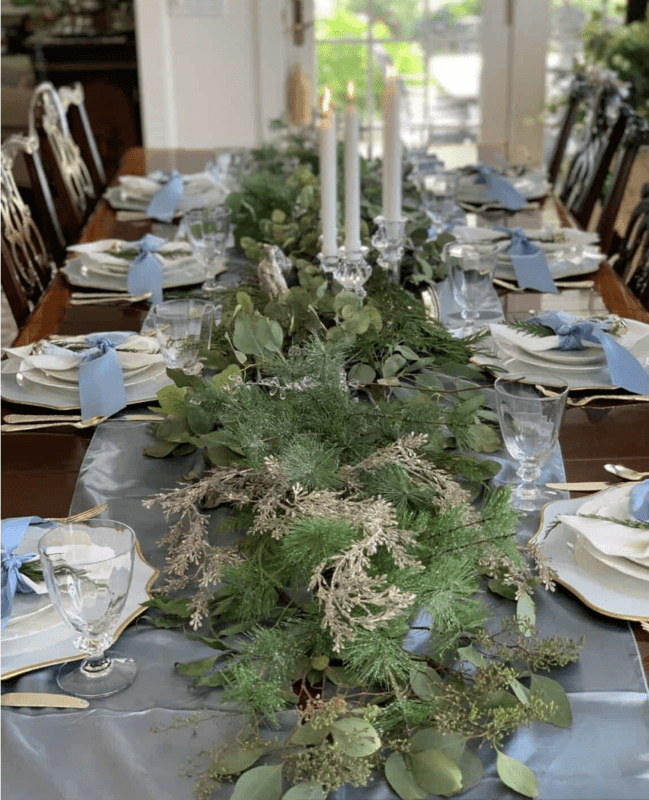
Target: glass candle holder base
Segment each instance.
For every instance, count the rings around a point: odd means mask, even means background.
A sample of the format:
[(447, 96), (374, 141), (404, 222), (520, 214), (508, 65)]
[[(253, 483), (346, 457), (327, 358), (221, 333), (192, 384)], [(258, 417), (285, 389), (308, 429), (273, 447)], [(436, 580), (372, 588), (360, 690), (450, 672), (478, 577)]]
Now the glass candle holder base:
[(339, 251), (338, 264), (332, 275), (335, 281), (339, 283), (345, 291), (353, 292), (363, 298), (367, 295), (364, 285), (371, 275), (372, 269), (365, 259), (367, 249), (361, 247), (360, 249), (347, 251), (345, 247), (341, 247)]

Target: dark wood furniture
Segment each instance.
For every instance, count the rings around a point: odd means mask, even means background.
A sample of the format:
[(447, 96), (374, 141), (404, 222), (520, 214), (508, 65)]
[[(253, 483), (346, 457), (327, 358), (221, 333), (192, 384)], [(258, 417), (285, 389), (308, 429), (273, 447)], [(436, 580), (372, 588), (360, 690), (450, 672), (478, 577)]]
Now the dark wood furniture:
[(84, 89), (87, 113), (108, 178), (112, 177), (118, 169), (120, 159), (127, 149), (142, 144), (136, 43), (134, 31), (85, 35), (57, 35), (43, 30), (29, 37), (25, 43), (31, 55), (37, 82), (50, 81), (57, 87), (81, 81)]

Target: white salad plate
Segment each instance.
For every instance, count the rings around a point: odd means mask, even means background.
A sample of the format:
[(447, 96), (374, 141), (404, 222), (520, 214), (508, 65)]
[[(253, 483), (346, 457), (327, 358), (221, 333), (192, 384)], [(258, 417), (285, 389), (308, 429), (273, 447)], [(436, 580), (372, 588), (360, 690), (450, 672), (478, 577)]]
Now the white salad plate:
[[(504, 172), (496, 171), (499, 176), (507, 179), (524, 198), (530, 200), (545, 197), (550, 189), (544, 171), (533, 168), (526, 168), (518, 174), (513, 174), (505, 170)], [(496, 201), (491, 200), (488, 196), (486, 184), (475, 183), (475, 174), (466, 174), (460, 173), (456, 190), (456, 197), (459, 203), (476, 204), (487, 204), (491, 207), (502, 208), (501, 204)]]
[[(127, 285), (126, 274), (117, 275), (99, 270), (90, 272), (80, 258), (74, 258), (67, 262), (61, 270), (71, 284), (87, 288), (104, 289), (123, 292), (127, 291)], [(163, 288), (166, 289), (197, 284), (206, 281), (205, 267), (196, 261), (187, 263), (183, 266), (171, 271), (163, 270)]]
[[(41, 370), (35, 369), (16, 373), (17, 383), (23, 387), (30, 385), (55, 388), (61, 392), (67, 392), (72, 397), (76, 397), (79, 391), (78, 382), (74, 383), (62, 379), (57, 375), (52, 373), (48, 374)], [(166, 371), (166, 366), (161, 356), (158, 360), (143, 369), (134, 370), (135, 374), (124, 372), (124, 385), (127, 389), (141, 383), (153, 380)]]
[[(595, 272), (605, 258), (604, 254), (596, 248), (589, 247), (584, 249), (581, 255), (566, 259), (551, 253), (546, 254), (546, 260), (550, 274), (553, 279), (560, 279)], [(510, 257), (505, 255), (498, 259), (495, 273), (495, 277), (516, 282), (517, 277)]]
[(584, 502), (588, 503), (622, 487), (613, 487), (585, 501), (581, 499), (563, 500), (550, 503), (542, 509), (539, 530), (531, 540), (539, 549), (556, 576), (556, 581), (571, 591), (590, 608), (604, 615), (620, 619), (639, 621), (649, 621), (649, 589), (646, 581), (620, 571), (595, 558), (581, 547), (575, 555), (575, 543), (577, 535), (570, 527), (557, 520), (558, 515), (588, 513), (583, 510)]
[[(2, 680), (39, 668), (54, 664), (83, 659), (83, 655), (73, 644), (78, 634), (64, 622), (47, 595), (15, 595), (14, 613), (2, 633), (1, 674)], [(136, 540), (136, 549), (132, 582), (114, 637), (116, 641), (129, 623), (146, 609), (141, 605), (151, 597), (150, 590), (160, 572), (145, 560)], [(41, 607), (37, 609), (29, 599), (36, 597), (43, 598)], [(29, 532), (31, 537), (38, 537), (37, 529), (31, 528)], [(22, 552), (35, 552), (35, 547), (27, 548)]]
[[(122, 187), (113, 186), (107, 188), (103, 196), (114, 209), (135, 211), (146, 213), (152, 198), (151, 194), (140, 196), (132, 191), (125, 191)], [(218, 205), (222, 203), (225, 196), (222, 188), (215, 186), (206, 192), (194, 194), (185, 192), (175, 214), (180, 215), (186, 211), (211, 205)]]

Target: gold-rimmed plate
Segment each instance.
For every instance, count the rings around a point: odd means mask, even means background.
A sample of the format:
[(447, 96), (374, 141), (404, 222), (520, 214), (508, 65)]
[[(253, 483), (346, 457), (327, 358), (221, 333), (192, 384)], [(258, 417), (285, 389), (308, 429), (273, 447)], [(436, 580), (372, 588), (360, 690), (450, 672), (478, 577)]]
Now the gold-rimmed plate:
[[(2, 681), (20, 674), (51, 665), (70, 661), (81, 660), (84, 656), (73, 644), (78, 634), (63, 621), (57, 612), (55, 616), (48, 617), (50, 623), (44, 628), (40, 625), (35, 633), (32, 627), (25, 627), (25, 636), (14, 635), (9, 641), (2, 637), (1, 675)], [(146, 609), (141, 605), (151, 597), (151, 588), (160, 571), (146, 561), (136, 540), (136, 550), (132, 582), (114, 637), (115, 641), (130, 623)]]
[(616, 570), (585, 552), (579, 553), (576, 559), (574, 550), (576, 535), (569, 527), (559, 522), (555, 525), (558, 516), (578, 514), (582, 505), (598, 496), (593, 494), (586, 502), (583, 498), (556, 501), (548, 504), (542, 509), (539, 529), (530, 542), (536, 545), (556, 575), (556, 581), (574, 594), (588, 607), (609, 617), (634, 621), (649, 622), (649, 594), (647, 582)]

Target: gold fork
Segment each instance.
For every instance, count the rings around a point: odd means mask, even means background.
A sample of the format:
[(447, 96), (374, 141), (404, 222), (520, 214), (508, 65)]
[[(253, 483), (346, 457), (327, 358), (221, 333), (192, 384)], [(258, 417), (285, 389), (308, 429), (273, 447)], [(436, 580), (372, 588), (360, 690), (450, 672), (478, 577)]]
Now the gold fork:
[(0, 426), (1, 431), (10, 432), (32, 430), (60, 426), (69, 426), (81, 429), (95, 426), (106, 420), (107, 416), (95, 416), (85, 420), (75, 421), (65, 421), (22, 424), (4, 424)]
[(99, 505), (65, 518), (48, 518), (49, 521), (68, 523), (77, 522), (95, 517), (106, 511), (109, 503), (105, 502)]

